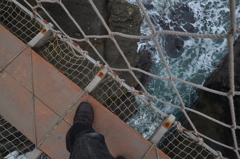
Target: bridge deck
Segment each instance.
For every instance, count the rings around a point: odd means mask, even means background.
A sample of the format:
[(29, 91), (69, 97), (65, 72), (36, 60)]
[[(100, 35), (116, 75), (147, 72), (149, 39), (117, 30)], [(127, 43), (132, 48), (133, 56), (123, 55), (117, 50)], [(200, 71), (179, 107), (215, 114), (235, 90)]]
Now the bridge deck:
[[(109, 111), (66, 77), (43, 59), (29, 47), (18, 39), (2, 26), (0, 24), (0, 69), (5, 69), (1, 72), (0, 79), (0, 114), (26, 136), (36, 145), (53, 159), (65, 159), (70, 156), (65, 147), (65, 135), (72, 123), (72, 119), (76, 108), (79, 103), (83, 101), (88, 101), (93, 105), (95, 113), (94, 127), (96, 131), (101, 133), (105, 136), (106, 142), (111, 153), (115, 156), (121, 155), (129, 159), (141, 159), (148, 150), (153, 145), (130, 127)], [(168, 158), (164, 153), (154, 148), (148, 154), (146, 158), (151, 159), (157, 158), (157, 152), (161, 159)], [(68, 114), (65, 113), (72, 107), (73, 105), (73, 111)], [(51, 136), (46, 137), (47, 133)], [(62, 121), (60, 117), (64, 117)]]

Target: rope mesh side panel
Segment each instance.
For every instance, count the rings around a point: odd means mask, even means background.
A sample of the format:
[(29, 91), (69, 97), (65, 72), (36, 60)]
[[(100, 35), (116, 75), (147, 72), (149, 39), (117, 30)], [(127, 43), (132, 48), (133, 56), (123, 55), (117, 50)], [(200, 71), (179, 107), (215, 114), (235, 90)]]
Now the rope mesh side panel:
[[(3, 159), (16, 159), (14, 158), (21, 159), (26, 159), (27, 156), (32, 152), (35, 147), (35, 145), (25, 136), (7, 121), (0, 115), (0, 158)], [(40, 159), (51, 159), (49, 156), (44, 153), (43, 153), (37, 158)]]
[(152, 109), (149, 109), (149, 106), (145, 103), (139, 98), (133, 95), (129, 92), (122, 86), (117, 82), (115, 81), (110, 77), (106, 77), (90, 94), (92, 96), (102, 104), (108, 109), (128, 124), (138, 132), (147, 138), (150, 137), (153, 132), (158, 125), (157, 121), (159, 121), (159, 117), (156, 115)]
[(41, 29), (43, 27), (38, 23), (37, 23), (35, 19), (31, 17), (24, 11), (18, 6), (10, 1), (0, 0), (0, 23), (9, 30), (16, 36), (22, 40), (23, 42), (27, 43), (35, 37)]
[(176, 127), (172, 126), (167, 133), (163, 136), (158, 145), (158, 147), (170, 157), (174, 159), (190, 159), (194, 158), (199, 159), (205, 158), (210, 159), (214, 159), (215, 157), (214, 155), (205, 148), (202, 146), (200, 142), (196, 141), (191, 138), (183, 131), (177, 129)]
[[(177, 106), (172, 103), (168, 103), (157, 98), (149, 94), (141, 83), (136, 78), (136, 80), (143, 90), (143, 94), (159, 102), (179, 109), (185, 116), (192, 127), (194, 134), (200, 134), (187, 113), (188, 110), (210, 120), (232, 130), (234, 144), (229, 146), (215, 141), (213, 142), (230, 149), (239, 157), (239, 150), (236, 137), (236, 133), (240, 128), (235, 122), (233, 96), (240, 93), (234, 90), (234, 78), (233, 63), (234, 59), (232, 55), (233, 38), (236, 30), (240, 30), (235, 26), (234, 16), (231, 16), (232, 27), (233, 33), (216, 35), (212, 34), (200, 34), (170, 31), (165, 30), (161, 31), (155, 29), (152, 22), (141, 1), (137, 0), (136, 1), (150, 27), (153, 34), (145, 37), (143, 36), (134, 36), (111, 31), (106, 24), (102, 21), (109, 33), (110, 34), (103, 37), (111, 39), (118, 48), (121, 55), (125, 60), (128, 65), (128, 68), (122, 69), (108, 67), (109, 72), (118, 71), (128, 71), (133, 77), (137, 77), (133, 71), (138, 69), (131, 66), (122, 52), (114, 38), (115, 35), (128, 38), (139, 39), (149, 38), (153, 41), (169, 77), (167, 78), (141, 70), (144, 74), (155, 78), (164, 80), (170, 84), (180, 102), (180, 106)], [(229, 67), (231, 86), (231, 92), (222, 92), (210, 89), (197, 84), (188, 82), (174, 77), (166, 61), (165, 56), (157, 39), (159, 34), (166, 34), (197, 37), (202, 38), (226, 38), (229, 42), (229, 57), (231, 65)], [(106, 77), (91, 94), (95, 98), (101, 103), (140, 133), (145, 137), (149, 137), (162, 119), (151, 108), (148, 103), (144, 102), (134, 94), (134, 91), (129, 91), (111, 77), (112, 78)], [(66, 44), (67, 40), (77, 40), (64, 34), (67, 38), (52, 37), (51, 39), (38, 50), (39, 54), (52, 64), (63, 73), (82, 88), (86, 87), (100, 69), (86, 59), (84, 55), (80, 54)], [(233, 125), (226, 124), (198, 111), (192, 110), (186, 106), (177, 87), (176, 88), (175, 80), (210, 92), (228, 97), (230, 105)], [(181, 129), (177, 129), (176, 127), (172, 127), (165, 135), (160, 142), (159, 147), (170, 156), (174, 158), (215, 158), (214, 154), (205, 148), (204, 144), (200, 144), (194, 140)], [(25, 42), (29, 42), (38, 32), (42, 27), (34, 21), (33, 19), (11, 2), (0, 0), (1, 9), (0, 10), (1, 23)], [(60, 4), (63, 9), (76, 26), (82, 31), (67, 9), (61, 1), (42, 1), (56, 3), (56, 5)], [(89, 0), (89, 2), (98, 16), (103, 19), (93, 2)], [(230, 1), (231, 14), (234, 14), (234, 0)], [(92, 42), (87, 40), (87, 36), (83, 39), (79, 40), (87, 42), (93, 46)], [(89, 37), (98, 39), (100, 36), (96, 35), (92, 35)], [(41, 5), (37, 5), (36, 7), (44, 10)], [(35, 8), (30, 6), (31, 9), (35, 11)], [(52, 29), (55, 34), (57, 32)]]
[(64, 41), (62, 41), (57, 37), (51, 39), (39, 49), (38, 53), (45, 59), (59, 70), (70, 79), (75, 83), (82, 88), (85, 88), (88, 84), (94, 77), (96, 74), (100, 69), (93, 64), (80, 54), (72, 48), (67, 45)]
[(13, 126), (8, 122), (0, 115), (0, 158), (3, 157), (9, 158), (14, 157), (24, 158), (25, 157), (33, 150), (34, 146), (34, 144), (30, 141), (20, 132)]

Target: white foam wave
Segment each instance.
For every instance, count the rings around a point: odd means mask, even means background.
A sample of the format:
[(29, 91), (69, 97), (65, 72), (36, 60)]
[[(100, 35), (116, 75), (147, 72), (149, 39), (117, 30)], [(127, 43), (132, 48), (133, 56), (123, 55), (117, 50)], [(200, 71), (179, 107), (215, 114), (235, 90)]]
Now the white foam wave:
[[(227, 39), (212, 39), (190, 38), (184, 41), (184, 51), (180, 58), (174, 59), (168, 57), (167, 52), (164, 50), (165, 59), (174, 77), (175, 77), (198, 84), (203, 84), (206, 78), (216, 67), (219, 62), (227, 52)], [(175, 4), (179, 5), (181, 4), (186, 5), (191, 9), (195, 19), (195, 23), (190, 23), (201, 34), (224, 34), (228, 32), (230, 27), (228, 1), (222, 0), (206, 0), (202, 1), (194, 0), (183, 1), (179, 0), (167, 0), (163, 1), (155, 0), (144, 0), (141, 2), (150, 4), (154, 7), (147, 12), (152, 19), (156, 30), (160, 30), (162, 29), (157, 18), (164, 16), (165, 23), (168, 24), (170, 29), (174, 30), (176, 27), (172, 25), (174, 21), (171, 18), (171, 10)], [(172, 87), (168, 82), (154, 79), (148, 84), (148, 91), (153, 95), (167, 102), (170, 102), (177, 105), (181, 105)], [(194, 99), (189, 99), (189, 95), (195, 96), (196, 99), (195, 89), (184, 84), (175, 82), (176, 85), (184, 101), (186, 106), (191, 106)], [(168, 77), (168, 74), (164, 65), (163, 64), (158, 52), (153, 52), (152, 57), (155, 63), (151, 73), (153, 73), (161, 76)], [(141, 28), (142, 35), (150, 35), (152, 32), (146, 21), (144, 21)], [(171, 107), (158, 103), (160, 108), (169, 113), (174, 110)], [(159, 36), (158, 38), (160, 45), (164, 48), (164, 36)], [(140, 41), (138, 50), (146, 44), (146, 42), (142, 43)], [(182, 24), (178, 24), (183, 30), (186, 22), (182, 22)], [(155, 44), (149, 40), (148, 45), (155, 47)], [(236, 12), (240, 12), (240, 8), (238, 5)], [(137, 3), (133, 0), (128, 0), (132, 3)]]

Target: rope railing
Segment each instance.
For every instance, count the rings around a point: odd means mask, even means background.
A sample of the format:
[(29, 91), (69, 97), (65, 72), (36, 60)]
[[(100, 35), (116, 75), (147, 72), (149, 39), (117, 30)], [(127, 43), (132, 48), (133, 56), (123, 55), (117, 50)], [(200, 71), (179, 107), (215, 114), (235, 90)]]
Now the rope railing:
[[(131, 35), (119, 32), (115, 32), (111, 30), (92, 0), (87, 0), (107, 31), (108, 35), (86, 35), (81, 26), (73, 17), (62, 1), (56, 0), (40, 0), (36, 1), (36, 5), (32, 6), (27, 0), (24, 0), (26, 6), (23, 5), (16, 0), (2, 0), (0, 12), (5, 14), (0, 15), (2, 24), (25, 42), (29, 43), (43, 28), (48, 27), (53, 34), (48, 39), (46, 43), (40, 47), (37, 51), (40, 55), (52, 64), (74, 82), (82, 88), (86, 88), (100, 69), (104, 68), (108, 70), (108, 74), (90, 94), (111, 111), (117, 115), (145, 137), (149, 138), (158, 125), (167, 117), (167, 114), (160, 110), (154, 101), (179, 109), (183, 114), (193, 130), (194, 131), (188, 131), (184, 128), (175, 122), (168, 131), (164, 134), (159, 143), (161, 149), (170, 156), (174, 158), (203, 157), (207, 158), (210, 156), (215, 157), (224, 158), (221, 154), (204, 143), (203, 138), (223, 147), (233, 150), (238, 158), (240, 158), (239, 153), (240, 149), (237, 141), (236, 130), (240, 128), (236, 122), (234, 102), (233, 96), (240, 95), (235, 89), (234, 78), (234, 67), (233, 44), (235, 35), (240, 32), (240, 28), (236, 28), (235, 1), (230, 0), (231, 30), (228, 34), (203, 34), (164, 30), (156, 30), (143, 4), (140, 0), (135, 0), (152, 32), (152, 35)], [(199, 38), (228, 39), (229, 72), (230, 92), (225, 92), (216, 90), (191, 82), (180, 79), (174, 76), (169, 67), (161, 46), (157, 39), (157, 35), (166, 34), (180, 36)], [(187, 107), (174, 81), (177, 81), (201, 90), (222, 96), (228, 97), (231, 115), (232, 124), (228, 124), (191, 108)], [(115, 37), (117, 36), (130, 39), (152, 39), (166, 70), (168, 77), (160, 76), (132, 66), (126, 57)], [(233, 147), (210, 138), (199, 132), (187, 112), (191, 112), (231, 130), (233, 138)], [(168, 82), (174, 91), (180, 103), (179, 105), (165, 101), (149, 93), (146, 88), (140, 81), (134, 72), (139, 72), (149, 77), (161, 80)], [(126, 64), (126, 68), (117, 68), (110, 66), (98, 50), (89, 39), (110, 39), (123, 59)], [(66, 33), (49, 13), (42, 3), (51, 3), (60, 5), (68, 17), (73, 23), (84, 38), (79, 38), (71, 37)], [(125, 83), (114, 71), (121, 72), (128, 72), (138, 84), (141, 88), (141, 92)], [(14, 26), (19, 18), (25, 19), (31, 23), (28, 24), (31, 34), (24, 32), (23, 26), (16, 30)], [(89, 53), (81, 48), (78, 42), (86, 42), (101, 61), (97, 61), (89, 55)], [(56, 28), (51, 25), (37, 12), (40, 8), (51, 21)], [(8, 18), (12, 13), (19, 14), (18, 18)], [(196, 144), (196, 138), (200, 141), (192, 150), (192, 144)], [(183, 150), (175, 149), (179, 146), (179, 142)], [(141, 118), (148, 113), (150, 117)], [(26, 7), (31, 8), (30, 12)], [(14, 7), (21, 8), (16, 10)]]

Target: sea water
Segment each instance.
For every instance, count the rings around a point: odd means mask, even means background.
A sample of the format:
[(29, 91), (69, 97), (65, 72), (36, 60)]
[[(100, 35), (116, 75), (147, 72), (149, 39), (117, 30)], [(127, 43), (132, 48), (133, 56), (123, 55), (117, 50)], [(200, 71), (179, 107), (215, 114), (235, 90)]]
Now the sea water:
[[(148, 14), (156, 30), (171, 30), (204, 34), (228, 34), (230, 27), (230, 16), (229, 1), (223, 0), (145, 0), (140, 1), (145, 5)], [(200, 85), (202, 85), (206, 79), (217, 66), (222, 59), (228, 52), (227, 45), (227, 39), (194, 38), (192, 37), (181, 37), (184, 41), (183, 49), (172, 54), (168, 52), (174, 44), (172, 40), (168, 40), (166, 35), (158, 35), (157, 38), (163, 52), (164, 58), (173, 76), (180, 79)], [(146, 86), (148, 93), (166, 102), (182, 107), (182, 105), (171, 84), (167, 81), (162, 80), (150, 77), (149, 81)], [(196, 88), (180, 82), (174, 81), (174, 83), (186, 107), (191, 107), (197, 98), (197, 93)], [(163, 61), (160, 57), (157, 49), (152, 49), (151, 54), (153, 62), (153, 65), (150, 73), (164, 77), (169, 78), (169, 75)], [(164, 104), (156, 100), (153, 100), (157, 107), (166, 113), (172, 113), (178, 118), (182, 115), (179, 110), (166, 104)], [(148, 48), (156, 48), (156, 44), (150, 40), (143, 40), (138, 43), (138, 50), (141, 50), (143, 47)], [(151, 35), (152, 32), (145, 18), (141, 27), (141, 35)], [(237, 27), (240, 27), (240, 5), (238, 0), (236, 3), (236, 9)], [(150, 130), (141, 133), (145, 136), (147, 136), (153, 132), (149, 129)], [(134, 0), (128, 0), (131, 3), (138, 5)], [(145, 121), (149, 120), (146, 115)], [(134, 119), (136, 124), (139, 120)], [(134, 123), (129, 125), (134, 127)]]

